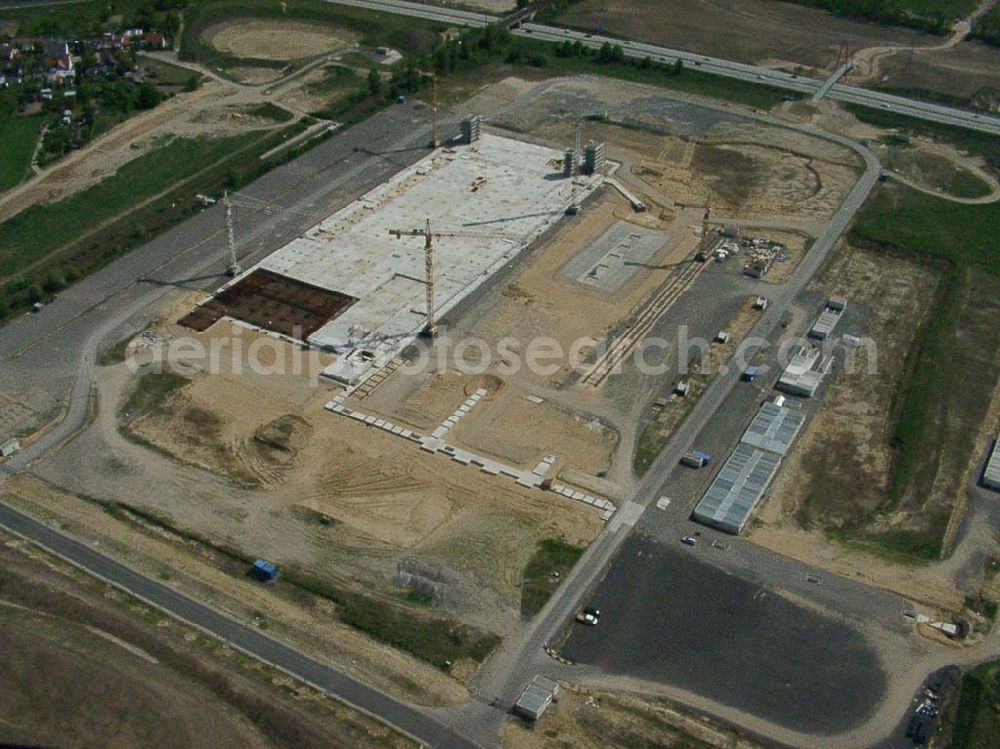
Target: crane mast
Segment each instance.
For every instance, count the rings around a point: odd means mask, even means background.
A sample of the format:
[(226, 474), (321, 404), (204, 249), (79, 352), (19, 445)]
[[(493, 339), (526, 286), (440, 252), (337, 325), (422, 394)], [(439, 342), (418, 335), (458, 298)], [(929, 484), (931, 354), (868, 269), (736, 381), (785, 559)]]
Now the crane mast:
[(427, 321), (424, 330), (424, 335), (429, 338), (434, 338), (437, 332), (434, 311), (434, 265), (433, 240), (429, 218), (427, 219), (425, 230), (425, 270), (426, 304)]
[(228, 195), (228, 191), (224, 191), (223, 201), (225, 208), (225, 214), (227, 230), (227, 238), (229, 258), (229, 264), (225, 273), (231, 277), (236, 277), (242, 273), (242, 269), (238, 262), (236, 255), (236, 251), (233, 219), (232, 212), (232, 205)]

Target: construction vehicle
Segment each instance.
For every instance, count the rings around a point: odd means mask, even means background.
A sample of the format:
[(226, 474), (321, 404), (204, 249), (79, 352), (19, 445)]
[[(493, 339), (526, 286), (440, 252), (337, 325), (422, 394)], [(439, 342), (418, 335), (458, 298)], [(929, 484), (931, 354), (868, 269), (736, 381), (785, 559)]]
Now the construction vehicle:
[(680, 460), (681, 464), (693, 468), (700, 468), (710, 463), (711, 459), (710, 455), (701, 451), (693, 449), (685, 453)]

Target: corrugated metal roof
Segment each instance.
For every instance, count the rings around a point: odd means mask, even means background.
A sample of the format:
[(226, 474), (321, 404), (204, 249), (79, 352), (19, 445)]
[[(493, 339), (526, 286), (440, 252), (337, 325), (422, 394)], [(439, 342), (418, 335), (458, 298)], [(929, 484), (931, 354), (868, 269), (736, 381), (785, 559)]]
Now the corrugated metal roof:
[(983, 483), (990, 488), (996, 489), (1000, 489), (1000, 440), (994, 444), (992, 452), (983, 472)]
[(805, 422), (805, 412), (779, 406), (771, 402), (766, 402), (761, 407), (741, 439), (745, 444), (785, 456)]
[(806, 397), (812, 397), (822, 383), (822, 374), (817, 371), (809, 371), (803, 373), (793, 374), (787, 372), (780, 377), (776, 385), (777, 389), (782, 390), (791, 394)]
[(842, 316), (842, 313), (828, 308), (821, 313), (809, 332), (810, 337), (825, 339), (831, 334)]
[(515, 705), (517, 709), (534, 717), (538, 717), (545, 711), (552, 699), (552, 694), (547, 690), (533, 684), (529, 684), (520, 695)]
[(742, 530), (776, 472), (781, 460), (779, 455), (740, 443), (722, 467), (696, 507), (693, 514), (696, 520), (736, 535)]

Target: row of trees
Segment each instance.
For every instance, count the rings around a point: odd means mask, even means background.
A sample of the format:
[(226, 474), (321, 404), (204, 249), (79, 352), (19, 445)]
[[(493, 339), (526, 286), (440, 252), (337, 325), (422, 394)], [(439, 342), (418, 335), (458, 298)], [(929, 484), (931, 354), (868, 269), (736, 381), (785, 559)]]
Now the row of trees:
[(146, 0), (137, 4), (128, 0), (113, 0), (106, 3), (91, 3), (71, 5), (60, 5), (58, 9), (41, 7), (31, 9), (7, 11), (18, 20), (18, 34), (22, 37), (48, 37), (74, 39), (99, 36), (106, 31), (112, 30), (109, 25), (113, 16), (122, 16), (122, 27), (139, 28), (147, 31), (155, 29), (173, 37), (180, 28), (181, 12), (189, 4), (189, 0)]
[(972, 33), (973, 36), (995, 46), (1000, 46), (1000, 8), (995, 8), (979, 18), (974, 27)]
[(839, 15), (860, 20), (913, 28), (932, 33), (941, 34), (947, 32), (956, 19), (954, 15), (948, 16), (940, 8), (929, 12), (921, 12), (923, 4), (909, 0), (791, 0), (800, 4), (829, 11)]

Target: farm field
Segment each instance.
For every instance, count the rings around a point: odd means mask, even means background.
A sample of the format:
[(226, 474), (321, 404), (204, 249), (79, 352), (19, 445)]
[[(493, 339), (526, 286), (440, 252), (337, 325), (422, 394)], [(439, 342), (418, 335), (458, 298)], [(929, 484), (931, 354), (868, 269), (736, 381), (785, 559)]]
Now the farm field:
[(669, 22), (649, 23), (649, 18), (663, 18), (663, 6), (655, 0), (584, 0), (571, 6), (559, 18), (559, 22), (590, 31), (601, 26), (608, 33), (748, 63), (764, 64), (778, 62), (806, 68), (826, 69), (835, 62), (840, 48), (846, 42), (852, 50), (889, 45), (921, 46), (935, 42), (935, 37), (899, 28), (865, 23), (839, 17), (815, 8), (768, 0), (722, 0), (710, 3), (703, 0), (682, 0), (670, 4)]
[(33, 205), (0, 223), (0, 241), (5, 247), (0, 259), (0, 281), (7, 295), (8, 307), (4, 313), (43, 299), (45, 294), (58, 291), (68, 283), (115, 258), (158, 227), (180, 217), (193, 203), (193, 193), (201, 189), (212, 191), (229, 175), (254, 166), (248, 155), (257, 156), (280, 141), (281, 129), (252, 131), (226, 138), (176, 138), (127, 163), (96, 185), (49, 205)]
[(4, 145), (4, 156), (0, 164), (0, 193), (18, 184), (27, 176), (32, 156), (38, 136), (38, 129), (41, 121), (40, 117), (11, 117), (0, 118), (0, 140)]
[[(938, 26), (938, 18), (967, 17), (979, 4), (964, 1), (914, 2), (916, 17), (913, 29), (862, 20), (870, 5), (843, 16), (824, 10), (841, 4), (834, 0), (804, 0), (800, 3), (753, 0), (749, 2), (686, 0), (671, 5), (670, 23), (648, 24), (642, 20), (662, 12), (652, 0), (619, 0), (610, 4), (601, 0), (584, 0), (569, 6), (557, 22), (590, 31), (601, 29), (607, 33), (747, 63), (753, 63), (818, 76), (832, 70), (845, 44), (858, 62), (849, 82), (905, 95), (963, 104), (991, 112), (997, 107), (1000, 84), (1000, 49), (977, 40), (964, 26), (951, 31), (951, 19)], [(978, 21), (979, 38), (992, 32), (996, 9)], [(927, 28), (939, 28), (936, 34), (927, 33)], [(716, 22), (724, 13), (726, 24)]]
[(0, 718), (4, 740), (18, 745), (75, 746), (86, 735), (86, 745), (120, 749), (151, 745), (170, 749), (206, 744), (224, 749), (248, 747), (256, 749), (293, 745), (307, 749), (334, 745), (405, 749), (416, 745), (376, 721), (330, 700), (276, 672), (251, 662), (222, 643), (186, 627), (23, 543), (3, 534), (0, 555), (4, 573), (0, 588), (0, 642), (5, 654), (0, 669), (6, 687), (0, 695)]

